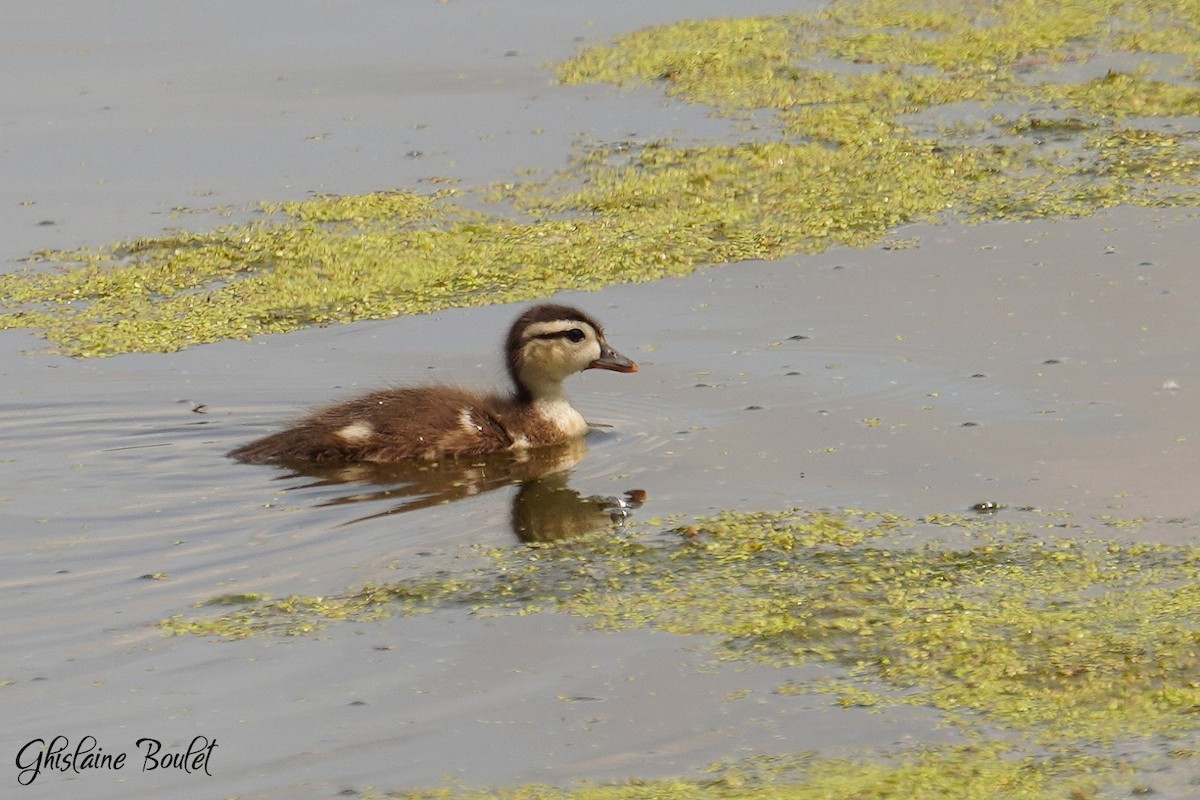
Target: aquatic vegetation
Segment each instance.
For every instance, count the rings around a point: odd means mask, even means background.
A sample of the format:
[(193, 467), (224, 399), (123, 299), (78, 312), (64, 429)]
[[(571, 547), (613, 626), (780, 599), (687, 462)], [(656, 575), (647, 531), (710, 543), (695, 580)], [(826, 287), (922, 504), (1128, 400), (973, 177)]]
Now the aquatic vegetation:
[(850, 758), (819, 758), (810, 756), (760, 757), (724, 767), (708, 780), (657, 780), (562, 788), (540, 785), (504, 789), (399, 791), (385, 794), (365, 794), (367, 800), (582, 800), (745, 800), (768, 797), (777, 800), (828, 800), (833, 797), (860, 800), (1028, 800), (1067, 798), (1082, 800), (1094, 799), (1098, 782), (1113, 772), (1112, 766), (1092, 757), (1076, 756), (1041, 760), (1013, 753), (1003, 745), (985, 743), (923, 748), (882, 759)]
[[(651, 627), (705, 638), (715, 658), (760, 661), (780, 668), (779, 694), (824, 695), (835, 706), (917, 705), (937, 709), (968, 742), (829, 759), (803, 754), (734, 764), (706, 781), (654, 781), (563, 789), (541, 786), (471, 792), (401, 792), (388, 797), (534, 798), (757, 797), (770, 784), (773, 796), (796, 798), (1097, 798), (1098, 785), (1121, 781), (1128, 768), (1110, 754), (1133, 738), (1193, 736), (1200, 724), (1200, 589), (1195, 580), (1200, 547), (1051, 537), (1057, 519), (1016, 524), (990, 515), (932, 515), (921, 520), (857, 511), (726, 513), (665, 529), (658, 525), (542, 545), (463, 552), (472, 565), (323, 597), (222, 596), (212, 602), (242, 604), (218, 617), (175, 617), (161, 622), (165, 632), (227, 638), (266, 634), (306, 635), (330, 623), (457, 608), (481, 615), (568, 613), (597, 628)], [(814, 663), (829, 665), (837, 678), (799, 682), (790, 667)]]
[(597, 628), (643, 626), (711, 637), (719, 657), (760, 660), (783, 667), (814, 662), (839, 665), (846, 676), (833, 683), (795, 685), (782, 676), (780, 692), (820, 692), (858, 704), (916, 703), (939, 708), (960, 725), (1016, 728), (1044, 740), (1102, 741), (1114, 736), (1179, 734), (1197, 729), (1200, 693), (1200, 588), (1194, 580), (1200, 548), (1043, 537), (986, 517), (940, 520), (935, 530), (961, 532), (962, 540), (912, 536), (917, 524), (887, 514), (789, 512), (727, 513), (655, 535), (624, 532), (544, 546), (490, 551), (487, 565), (464, 573), (445, 572), (327, 597), (254, 602), (218, 618), (164, 620), (167, 632), (239, 637), (261, 632), (307, 633), (327, 621), (468, 606), (480, 614), (552, 612), (578, 615)]
[[(585, 49), (556, 68), (559, 80), (647, 86), (746, 120), (745, 134), (725, 142), (620, 142), (587, 147), (556, 177), (425, 193), (395, 190), (262, 205), (262, 217), (204, 232), (178, 232), (80, 251), (37, 253), (35, 269), (0, 276), (0, 328), (41, 328), (62, 352), (82, 356), (134, 351), (167, 351), (203, 342), (464, 305), (528, 299), (558, 291), (683, 274), (701, 265), (881, 241), (897, 224), (926, 219), (988, 220), (1089, 214), (1118, 204), (1189, 205), (1200, 203), (1200, 84), (1200, 12), (1195, 3), (1080, 0), (1053, 5), (975, 0), (843, 0), (813, 14), (681, 22), (635, 32)], [(452, 198), (470, 193), (473, 211)]]

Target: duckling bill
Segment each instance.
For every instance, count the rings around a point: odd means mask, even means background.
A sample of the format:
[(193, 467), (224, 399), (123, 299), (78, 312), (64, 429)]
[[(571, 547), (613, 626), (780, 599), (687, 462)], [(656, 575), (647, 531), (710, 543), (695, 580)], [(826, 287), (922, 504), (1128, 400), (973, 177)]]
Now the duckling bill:
[(513, 386), (508, 394), (484, 394), (445, 385), (380, 390), (318, 411), (284, 430), (249, 443), (230, 452), (230, 456), (248, 463), (396, 462), (412, 459), (435, 460), (507, 451), (516, 452), (568, 442), (586, 434), (587, 423), (564, 394), (562, 383), (570, 375), (590, 368), (629, 373), (638, 371), (637, 364), (614, 350), (607, 342), (601, 325), (579, 309), (563, 305), (539, 304), (525, 310), (510, 327), (505, 343), (506, 367)]

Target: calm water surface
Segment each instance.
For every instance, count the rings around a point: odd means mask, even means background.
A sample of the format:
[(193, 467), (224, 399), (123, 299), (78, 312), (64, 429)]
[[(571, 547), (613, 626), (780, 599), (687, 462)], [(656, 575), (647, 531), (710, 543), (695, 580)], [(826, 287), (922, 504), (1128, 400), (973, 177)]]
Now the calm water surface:
[[(44, 342), (21, 331), (0, 334), (0, 683), (0, 775), (6, 797), (16, 790), (15, 752), (33, 738), (94, 736), (105, 751), (138, 754), (133, 742), (149, 736), (178, 751), (199, 736), (218, 740), (209, 775), (135, 771), (41, 775), (19, 798), (324, 797), (375, 787), (692, 774), (717, 758), (812, 749), (836, 753), (953, 737), (932, 714), (830, 709), (825, 698), (774, 696), (783, 674), (764, 667), (711, 664), (704, 641), (645, 631), (600, 634), (562, 617), (479, 619), (465, 610), (331, 627), (319, 637), (223, 643), (160, 635), (156, 622), (221, 593), (321, 594), (459, 564), (472, 545), (520, 546), (511, 519), (556, 500), (647, 493), (634, 518), (759, 508), (855, 506), (913, 514), (961, 510), (983, 499), (1069, 511), (1087, 532), (1104, 513), (1149, 517), (1146, 536), (1186, 541), (1196, 533), (1194, 389), (1200, 382), (1195, 336), (1200, 300), (1194, 261), (1197, 221), (1187, 213), (1125, 212), (1055, 224), (913, 227), (919, 249), (836, 252), (714, 270), (688, 278), (559, 297), (600, 317), (614, 345), (642, 365), (638, 375), (581, 375), (569, 384), (576, 404), (599, 428), (578, 453), (538, 477), (485, 470), (463, 497), (398, 513), (399, 506), (453, 490), (457, 476), (401, 494), (394, 476), (350, 484), (227, 460), (228, 449), (280, 426), (307, 408), (388, 384), (440, 380), (490, 387), (502, 379), (497, 346), (517, 307), (459, 310), (150, 355), (78, 362), (43, 353)], [(564, 163), (577, 137), (722, 136), (734, 126), (647, 92), (549, 86), (541, 65), (588, 41), (680, 15), (680, 3), (250, 4), (213, 13), (191, 3), (155, 2), (113, 7), (61, 1), (9, 9), (0, 64), (24, 78), (12, 89), (0, 152), (3, 257), (159, 232), (173, 209), (413, 186), (430, 174), (460, 178), (470, 186)], [(688, 3), (689, 15), (734, 11), (727, 2)], [(738, 3), (736, 12), (788, 10), (791, 2)]]

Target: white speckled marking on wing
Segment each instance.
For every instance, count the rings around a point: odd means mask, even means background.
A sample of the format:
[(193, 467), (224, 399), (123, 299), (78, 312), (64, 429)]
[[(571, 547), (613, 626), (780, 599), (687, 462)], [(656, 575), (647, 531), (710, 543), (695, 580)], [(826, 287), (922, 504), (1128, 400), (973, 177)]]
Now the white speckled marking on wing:
[(483, 431), (483, 427), (474, 422), (470, 407), (463, 407), (460, 411), (458, 419), (463, 429), (470, 433), (477, 433)]
[(372, 424), (366, 421), (356, 421), (345, 426), (337, 430), (335, 434), (346, 441), (352, 443), (360, 443), (371, 437), (375, 430)]

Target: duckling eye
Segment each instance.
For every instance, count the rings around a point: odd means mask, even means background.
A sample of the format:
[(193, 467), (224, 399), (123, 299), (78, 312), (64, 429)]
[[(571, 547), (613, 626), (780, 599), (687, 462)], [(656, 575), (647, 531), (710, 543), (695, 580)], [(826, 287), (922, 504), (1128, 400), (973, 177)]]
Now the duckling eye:
[(581, 329), (575, 328), (566, 332), (565, 336), (573, 343), (577, 343), (581, 341), (586, 337), (584, 333)]

